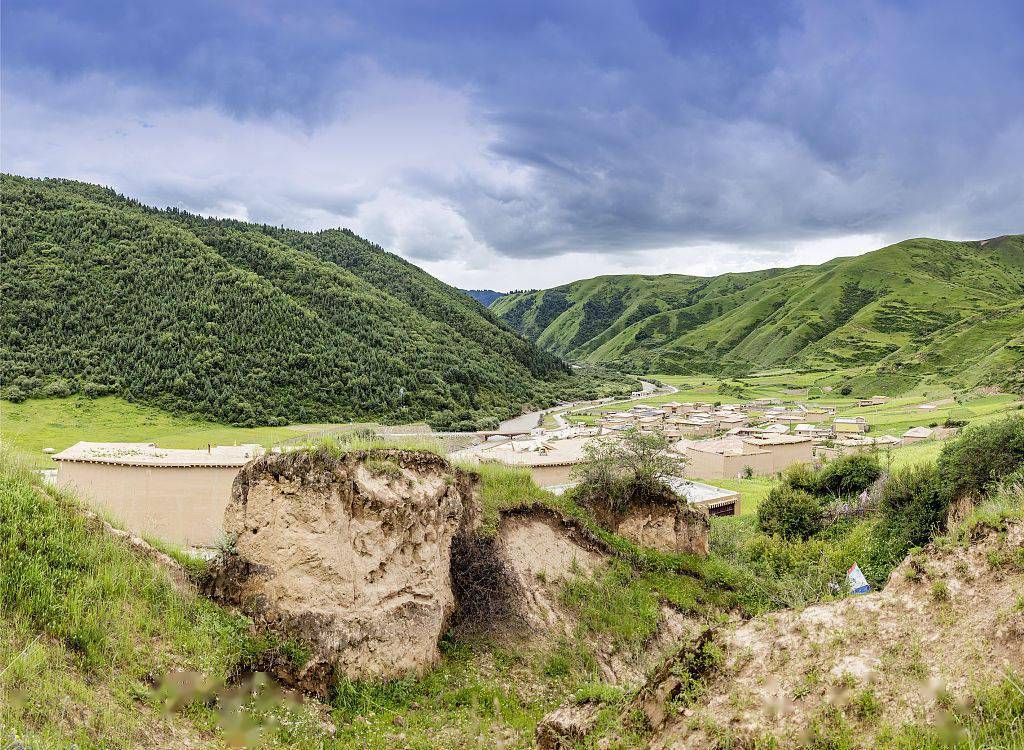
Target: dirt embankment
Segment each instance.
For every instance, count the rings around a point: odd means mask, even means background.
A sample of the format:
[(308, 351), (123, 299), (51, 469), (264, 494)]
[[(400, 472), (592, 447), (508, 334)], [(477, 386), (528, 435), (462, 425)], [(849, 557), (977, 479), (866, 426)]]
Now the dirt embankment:
[[(578, 622), (573, 612), (561, 603), (560, 592), (565, 583), (577, 576), (587, 578), (599, 575), (612, 558), (611, 552), (586, 528), (550, 509), (535, 507), (504, 514), (499, 526), (496, 548), (513, 581), (517, 615), (523, 619), (535, 637), (573, 637)], [(667, 605), (662, 605), (657, 631), (640, 653), (625, 652), (606, 639), (594, 638), (594, 651), (602, 679), (613, 684), (639, 684), (650, 669), (678, 642), (690, 638), (699, 630), (700, 624), (697, 619), (679, 612)]]
[(770, 614), (719, 631), (716, 639), (725, 653), (725, 663), (697, 701), (674, 707), (654, 737), (653, 748), (703, 749), (719, 747), (723, 736), (737, 740), (772, 734), (786, 747), (807, 738), (810, 729), (830, 711), (834, 723), (837, 710), (867, 745), (878, 726), (937, 720), (951, 705), (968, 700), (975, 688), (1000, 680), (1006, 673), (1024, 671), (1024, 524), (1016, 523), (1006, 532), (993, 532), (969, 546), (929, 546), (897, 567), (884, 591), (792, 611)]
[(474, 479), (432, 453), (386, 450), (333, 456), (326, 452), (271, 453), (249, 464), (237, 477), (225, 515), (225, 530), (234, 540), (233, 550), (225, 556), (206, 588), (215, 598), (241, 607), (263, 626), (311, 647), (312, 653), (295, 683), (317, 692), (340, 674), (352, 679), (383, 678), (426, 671), (440, 659), (437, 644), (455, 607), (450, 568), (452, 541), (472, 512)]
[(666, 486), (659, 489), (646, 491), (631, 499), (626, 508), (612, 508), (600, 500), (585, 497), (577, 498), (591, 512), (602, 527), (639, 545), (663, 552), (707, 556), (709, 551), (710, 518), (705, 509), (690, 505)]
[[(285, 682), (316, 694), (328, 693), (339, 675), (352, 679), (380, 679), (427, 671), (439, 661), (438, 641), (447, 629), (497, 629), (542, 640), (574, 637), (577, 622), (559, 598), (563, 585), (576, 576), (593, 577), (610, 561), (611, 551), (582, 524), (542, 505), (505, 512), (493, 539), (478, 534), (480, 503), (477, 477), (430, 453), (398, 450), (379, 450), (335, 456), (323, 451), (265, 455), (248, 466), (237, 477), (225, 516), (225, 529), (235, 541), (204, 585), (205, 592), (220, 601), (240, 608), (281, 639), (294, 640), (310, 652), (302, 664), (257, 665)], [(598, 660), (606, 681), (638, 683), (662, 651), (695, 629), (691, 620), (665, 606), (656, 637), (641, 659), (621, 653), (610, 644), (597, 644)], [(675, 540), (675, 510), (667, 528)]]

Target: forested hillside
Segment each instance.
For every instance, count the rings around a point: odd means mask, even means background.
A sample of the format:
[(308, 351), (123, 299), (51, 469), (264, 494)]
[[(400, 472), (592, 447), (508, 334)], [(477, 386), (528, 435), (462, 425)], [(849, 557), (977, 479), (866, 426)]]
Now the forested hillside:
[(505, 293), (492, 290), (475, 290), (461, 290), (465, 294), (480, 302), (484, 307), (489, 307), (498, 299), (502, 297)]
[(63, 180), (39, 180), (2, 176), (3, 217), (0, 232), (4, 250), (0, 283), (0, 377), (6, 398), (114, 393), (141, 402), (239, 424), (373, 420), (401, 422), (427, 420), (436, 426), (462, 428), (492, 424), (530, 405), (545, 405), (559, 398), (593, 395), (596, 385), (575, 377), (557, 357), (541, 351), (470, 299), (412, 265), (346, 231), (307, 233), (152, 209), (96, 186)]
[(610, 363), (640, 372), (737, 374), (779, 367), (851, 367), (874, 364), (909, 381), (923, 374), (943, 373), (963, 379), (966, 384), (989, 383), (1023, 387), (1024, 236), (1016, 235), (978, 242), (955, 242), (926, 239), (909, 240), (856, 257), (836, 259), (823, 264), (702, 278), (678, 275), (600, 277), (541, 291), (509, 295), (496, 302), (492, 311), (546, 349), (571, 360)]

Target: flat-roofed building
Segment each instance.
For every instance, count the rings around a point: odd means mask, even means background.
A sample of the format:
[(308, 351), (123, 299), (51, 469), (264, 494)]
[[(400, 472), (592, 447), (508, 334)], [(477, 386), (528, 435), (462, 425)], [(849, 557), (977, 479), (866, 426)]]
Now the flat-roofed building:
[(724, 516), (739, 515), (741, 511), (741, 497), (739, 492), (685, 479), (675, 478), (668, 482), (679, 496), (685, 498), (688, 503), (706, 509), (711, 516)]
[(574, 467), (584, 459), (586, 445), (595, 439), (590, 436), (555, 440), (510, 441), (495, 445), (478, 445), (451, 454), (451, 459), (485, 463), (496, 463), (528, 470), (536, 484), (541, 487), (560, 486), (568, 483)]
[(834, 441), (815, 446), (813, 455), (824, 458), (830, 458), (862, 452), (883, 450), (895, 448), (902, 444), (901, 439), (890, 435), (883, 435), (875, 437), (871, 437), (864, 435), (838, 435)]
[(673, 423), (678, 429), (681, 434), (693, 437), (710, 437), (714, 435), (716, 431), (716, 423), (711, 420), (694, 417), (677, 420)]
[(933, 439), (935, 435), (935, 429), (927, 427), (913, 427), (904, 432), (901, 437), (902, 443), (905, 445), (923, 441)]
[(81, 442), (53, 456), (58, 465), (56, 483), (74, 490), (88, 503), (107, 514), (135, 534), (148, 535), (181, 545), (202, 547), (216, 545), (222, 533), (224, 511), (230, 497), (232, 483), (243, 466), (264, 452), (260, 445), (214, 446), (198, 450), (161, 449), (152, 443), (114, 443)]
[(863, 433), (868, 431), (869, 427), (867, 421), (864, 417), (838, 417), (833, 420), (833, 430), (837, 433)]
[(875, 395), (870, 398), (857, 401), (856, 404), (859, 407), (866, 407), (882, 405), (886, 404), (889, 400), (888, 397), (880, 395)]
[(686, 476), (710, 479), (734, 478), (741, 477), (749, 471), (755, 475), (771, 475), (783, 470), (792, 464), (811, 461), (813, 457), (811, 438), (786, 435), (763, 434), (743, 437), (736, 435), (710, 440), (680, 440), (675, 447), (687, 456)]
[(796, 425), (793, 429), (794, 434), (813, 438), (826, 438), (830, 437), (834, 434), (830, 427), (824, 427), (814, 424), (805, 423)]

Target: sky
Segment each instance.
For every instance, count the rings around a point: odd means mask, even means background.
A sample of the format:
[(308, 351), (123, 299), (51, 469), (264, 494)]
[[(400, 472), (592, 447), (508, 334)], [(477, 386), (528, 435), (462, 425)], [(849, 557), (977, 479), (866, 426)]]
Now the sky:
[(6, 173), (74, 178), (105, 185), (153, 205), (305, 229), (345, 226), (462, 288), (537, 289), (606, 273), (717, 273), (827, 260), (917, 236), (973, 240), (1024, 230), (1024, 4), (1021, 0), (819, 1), (750, 0), (515, 2), (264, 0), (201, 1), (3, 0), (1, 21), (0, 164)]

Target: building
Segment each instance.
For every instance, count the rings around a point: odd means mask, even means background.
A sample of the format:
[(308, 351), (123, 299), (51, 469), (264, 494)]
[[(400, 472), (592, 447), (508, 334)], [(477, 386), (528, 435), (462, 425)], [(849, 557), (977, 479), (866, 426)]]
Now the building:
[(876, 437), (869, 437), (865, 435), (841, 435), (829, 443), (815, 446), (814, 451), (815, 456), (827, 459), (866, 451), (891, 449), (899, 446), (903, 443), (900, 438), (888, 435), (884, 435)]
[(936, 435), (934, 429), (926, 427), (912, 427), (902, 434), (902, 443), (906, 445), (931, 439)]
[(594, 438), (588, 437), (578, 437), (569, 439), (507, 441), (499, 444), (483, 444), (450, 454), (452, 459), (483, 463), (496, 463), (528, 470), (535, 483), (542, 487), (561, 486), (569, 483), (573, 468), (585, 458), (584, 448)]
[(794, 434), (812, 438), (830, 438), (833, 434), (832, 429), (828, 427), (822, 427), (815, 424), (804, 423), (796, 425), (793, 430)]
[(754, 436), (729, 436), (712, 440), (681, 440), (675, 447), (687, 457), (686, 475), (708, 479), (738, 478), (750, 473), (757, 475), (772, 475), (796, 463), (809, 462), (813, 459), (812, 440), (806, 437), (784, 435), (765, 434)]
[(828, 407), (815, 407), (811, 408), (805, 407), (800, 407), (802, 415), (801, 423), (810, 423), (814, 424), (828, 421), (835, 416), (836, 410)]
[(871, 398), (857, 401), (856, 404), (859, 407), (869, 407), (887, 404), (889, 398), (881, 395), (873, 395)]
[(741, 497), (739, 492), (725, 489), (710, 485), (683, 479), (673, 479), (668, 482), (673, 489), (680, 497), (684, 497), (689, 504), (705, 508), (711, 516), (724, 516), (739, 515), (741, 511)]
[(842, 433), (863, 433), (869, 431), (869, 426), (865, 417), (838, 417), (833, 420), (833, 429), (837, 434)]
[(180, 545), (206, 547), (216, 545), (222, 533), (223, 515), (229, 499), (233, 480), (244, 465), (264, 452), (260, 445), (210, 446), (204, 450), (183, 450), (159, 448), (153, 443), (112, 443), (81, 442), (53, 456), (58, 465), (56, 481), (58, 485), (72, 489), (84, 500), (110, 516), (128, 530), (139, 535), (148, 535)]
[(694, 437), (712, 437), (716, 432), (716, 425), (715, 421), (709, 419), (693, 416), (688, 418), (675, 420), (671, 423), (678, 429), (679, 434)]

